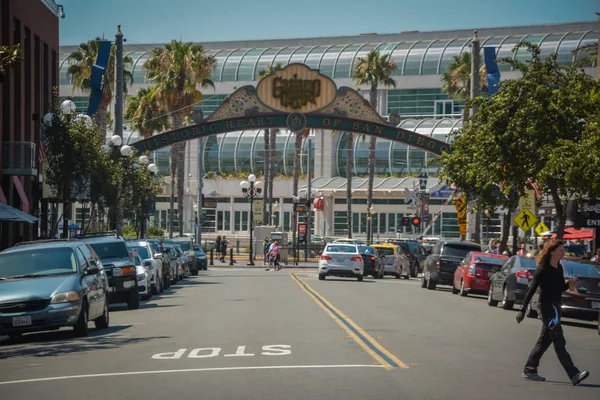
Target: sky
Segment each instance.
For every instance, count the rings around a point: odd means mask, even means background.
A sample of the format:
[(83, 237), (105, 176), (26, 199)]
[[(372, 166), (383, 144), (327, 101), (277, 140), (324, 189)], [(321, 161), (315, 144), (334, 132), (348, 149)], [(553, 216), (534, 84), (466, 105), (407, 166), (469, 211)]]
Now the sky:
[(299, 1), (279, 0), (57, 0), (64, 8), (66, 18), (60, 20), (60, 45), (74, 45), (98, 37), (113, 38), (119, 23), (129, 44), (142, 43), (146, 44), (167, 42), (173, 39), (197, 42), (353, 35), (364, 33), (398, 33), (404, 31), (428, 31), (588, 21), (594, 21), (598, 19), (594, 12), (600, 12), (600, 1), (596, 0), (420, 0), (303, 0)]

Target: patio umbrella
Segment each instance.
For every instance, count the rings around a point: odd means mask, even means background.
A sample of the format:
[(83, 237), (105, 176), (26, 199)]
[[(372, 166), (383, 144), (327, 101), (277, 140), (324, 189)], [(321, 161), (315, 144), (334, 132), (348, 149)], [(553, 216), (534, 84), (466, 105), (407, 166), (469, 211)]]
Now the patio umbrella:
[(20, 222), (32, 224), (38, 221), (38, 218), (26, 213), (19, 210), (6, 204), (0, 203), (0, 221), (5, 222), (3, 221), (10, 222)]
[[(573, 228), (566, 228), (563, 236), (563, 240), (592, 240), (594, 236), (593, 231), (585, 229), (578, 230)], [(556, 234), (552, 234), (552, 239), (556, 238)]]

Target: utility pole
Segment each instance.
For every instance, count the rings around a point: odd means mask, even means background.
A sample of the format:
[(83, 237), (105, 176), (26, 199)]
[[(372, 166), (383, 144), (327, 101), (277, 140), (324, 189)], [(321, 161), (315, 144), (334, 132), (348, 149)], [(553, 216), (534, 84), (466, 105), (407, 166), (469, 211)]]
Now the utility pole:
[[(477, 34), (477, 30), (475, 30), (471, 46), (471, 81), (470, 100), (480, 96), (480, 42)], [(468, 219), (475, 218), (475, 227), (474, 232), (467, 232), (468, 238), (476, 242), (480, 242), (480, 236), (481, 216), (479, 212), (472, 214), (472, 207), (468, 210), (467, 217)], [(477, 106), (473, 105), (470, 110), (469, 115), (472, 119), (477, 111)], [(467, 204), (472, 203), (469, 200)], [(469, 222), (467, 225), (470, 226)]]
[(203, 180), (204, 171), (203, 160), (203, 156), (204, 138), (199, 138), (197, 144), (197, 154), (198, 164), (197, 168), (198, 180), (197, 203), (197, 222), (196, 243), (201, 246), (201, 240), (202, 218), (202, 202)]
[(312, 181), (311, 183), (312, 167), (312, 139), (308, 138), (307, 171), (308, 176), (307, 189), (307, 201), (308, 205), (307, 216), (307, 229), (305, 241), (305, 262), (307, 261), (308, 257), (309, 242), (311, 242), (312, 234), (311, 236), (312, 214), (312, 198), (311, 189)]

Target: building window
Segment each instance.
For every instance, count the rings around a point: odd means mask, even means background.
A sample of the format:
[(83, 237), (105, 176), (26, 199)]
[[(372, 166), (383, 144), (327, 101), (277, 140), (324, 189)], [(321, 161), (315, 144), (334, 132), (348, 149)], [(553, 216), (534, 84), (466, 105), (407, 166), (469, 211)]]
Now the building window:
[(235, 221), (234, 230), (239, 232), (248, 231), (249, 211), (235, 211), (235, 217), (234, 215)]
[[(282, 230), (285, 232), (289, 232), (291, 227), (291, 212), (284, 212), (284, 219), (283, 226)], [(284, 203), (286, 199), (284, 199)]]
[(460, 235), (459, 229), (457, 221), (457, 213), (447, 212), (449, 213), (442, 213), (442, 218), (441, 235), (444, 237), (459, 237)]
[[(77, 225), (83, 225), (84, 222), (89, 223), (90, 219), (90, 209), (88, 208), (82, 208), (78, 207), (77, 209), (76, 207), (76, 214), (75, 221)], [(82, 226), (82, 228), (84, 228), (85, 229), (86, 228)]]
[(347, 226), (347, 212), (343, 211), (335, 211), (334, 214), (334, 230), (333, 234), (336, 235), (341, 235), (346, 236), (348, 235)]
[(216, 224), (218, 232), (219, 231), (228, 231), (230, 230), (231, 220), (230, 222), (231, 216), (231, 212), (229, 211), (217, 211), (217, 219)]
[(448, 94), (442, 91), (441, 88), (433, 88), (429, 89), (400, 89), (387, 91), (388, 99), (388, 115), (394, 112), (398, 113), (402, 116), (435, 116), (439, 114), (438, 109), (446, 114), (451, 114), (464, 107), (464, 102), (455, 101), (449, 98)]

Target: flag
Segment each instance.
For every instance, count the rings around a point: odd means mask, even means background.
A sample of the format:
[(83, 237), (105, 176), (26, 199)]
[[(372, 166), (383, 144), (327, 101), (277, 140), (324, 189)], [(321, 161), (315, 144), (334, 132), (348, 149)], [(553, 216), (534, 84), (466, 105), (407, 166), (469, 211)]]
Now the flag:
[(45, 161), (46, 157), (46, 152), (45, 145), (43, 140), (40, 140), (40, 142), (38, 148), (38, 156), (40, 165)]

